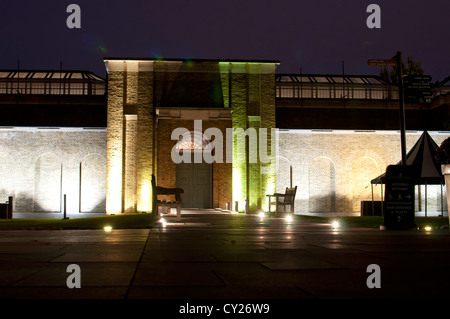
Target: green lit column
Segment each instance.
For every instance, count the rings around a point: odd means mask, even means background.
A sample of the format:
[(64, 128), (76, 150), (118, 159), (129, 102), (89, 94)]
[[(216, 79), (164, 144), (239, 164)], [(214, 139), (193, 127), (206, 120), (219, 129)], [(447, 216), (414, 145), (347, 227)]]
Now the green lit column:
[(232, 109), (232, 125), (233, 131), (238, 133), (233, 135), (233, 152), (232, 175), (232, 185), (233, 209), (235, 202), (238, 202), (238, 210), (241, 212), (245, 210), (245, 201), (248, 197), (247, 168), (247, 152), (245, 140), (245, 137), (242, 136), (242, 132), (247, 130), (247, 93), (246, 86), (247, 82), (246, 65), (245, 63), (230, 63), (229, 74), (229, 104)]
[(260, 116), (248, 116), (248, 156), (247, 160), (248, 164), (247, 168), (248, 176), (248, 192), (249, 208), (251, 213), (255, 213), (259, 209), (261, 208), (261, 165), (259, 155), (258, 153), (260, 137), (259, 133), (261, 118)]
[[(275, 189), (276, 166), (275, 161), (275, 152), (272, 141), (271, 129), (275, 128), (275, 71), (276, 63), (242, 62), (221, 62), (220, 65), (223, 97), (225, 106), (232, 107), (233, 151), (232, 178), (233, 198), (233, 209), (235, 201), (239, 203), (238, 208), (241, 212), (245, 210), (245, 200), (249, 201), (250, 212), (255, 212), (261, 208), (267, 209), (266, 200), (266, 194), (273, 193)], [(265, 161), (261, 163), (259, 147), (262, 142), (265, 147)], [(264, 129), (266, 133), (261, 140), (260, 129)]]

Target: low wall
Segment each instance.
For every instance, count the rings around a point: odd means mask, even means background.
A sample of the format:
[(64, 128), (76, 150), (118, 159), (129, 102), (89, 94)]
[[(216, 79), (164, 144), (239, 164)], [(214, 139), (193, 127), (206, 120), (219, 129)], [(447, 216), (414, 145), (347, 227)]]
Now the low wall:
[(14, 211), (18, 213), (25, 212), (36, 212), (57, 213), (63, 211), (63, 197), (65, 193), (67, 198), (66, 205), (67, 213), (105, 213), (106, 185), (106, 129), (60, 128), (16, 127), (12, 128), (0, 127), (0, 202), (6, 201), (10, 195), (14, 197)]
[[(396, 131), (313, 130), (280, 130), (278, 134), (278, 151), (277, 192), (283, 192), (291, 183), (298, 186), (294, 210), (298, 213), (356, 213), (361, 211), (361, 201), (372, 201), (372, 187), (375, 202), (381, 200), (382, 194), (382, 185), (372, 185), (371, 180), (384, 173), (388, 165), (397, 164), (401, 159), (401, 152), (400, 133)], [(434, 214), (447, 211), (445, 185), (441, 194), (441, 185), (428, 185), (426, 191), (427, 213)], [(416, 186), (416, 211), (425, 211), (425, 185)], [(419, 131), (406, 133), (406, 142), (408, 151), (414, 146), (423, 132)], [(428, 132), (435, 142), (440, 145), (444, 139), (450, 136), (450, 132)]]

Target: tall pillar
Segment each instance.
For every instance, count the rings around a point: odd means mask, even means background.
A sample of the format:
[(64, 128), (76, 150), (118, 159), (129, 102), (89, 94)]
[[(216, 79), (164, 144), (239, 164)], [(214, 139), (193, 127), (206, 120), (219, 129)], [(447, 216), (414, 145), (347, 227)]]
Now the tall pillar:
[(137, 212), (150, 212), (152, 209), (152, 192), (151, 177), (154, 170), (154, 153), (156, 148), (154, 141), (155, 127), (153, 97), (154, 92), (153, 87), (153, 62), (139, 62), (139, 71), (138, 80), (139, 84), (138, 91), (137, 116), (138, 120), (137, 133), (137, 147), (136, 151), (137, 157)]
[(107, 214), (115, 214), (123, 212), (151, 212), (152, 205), (151, 176), (154, 171), (154, 117), (153, 94), (153, 61), (117, 60), (105, 60), (108, 72), (107, 157)]
[(124, 85), (124, 74), (123, 67), (121, 62), (108, 63), (108, 90), (107, 103), (108, 107), (107, 114), (107, 178), (106, 185), (107, 189), (106, 198), (106, 214), (116, 214), (122, 212), (123, 186), (122, 174), (123, 168), (123, 123)]
[(277, 158), (276, 154), (278, 145), (277, 140), (277, 135), (272, 133), (272, 129), (275, 130), (276, 128), (275, 83), (275, 70), (276, 64), (261, 64), (261, 81), (260, 110), (261, 118), (260, 127), (267, 129), (267, 140), (266, 144), (267, 148), (268, 163), (261, 163), (261, 184), (260, 188), (261, 194), (262, 208), (268, 210), (266, 195), (269, 194), (273, 194), (276, 190), (276, 174)]
[(136, 151), (137, 129), (137, 115), (129, 114), (125, 114), (125, 142), (124, 175), (124, 209), (125, 213), (135, 213), (136, 211)]
[(249, 143), (247, 160), (248, 182), (248, 192), (249, 208), (252, 213), (261, 207), (261, 179), (260, 160), (258, 152), (259, 148), (259, 138), (260, 120), (261, 122), (260, 116), (248, 116), (248, 129), (254, 131), (254, 134), (249, 134)]
[[(247, 127), (247, 80), (246, 63), (230, 63), (230, 78), (230, 105), (233, 109), (232, 114), (232, 127), (235, 132), (238, 130), (246, 131)], [(234, 202), (238, 202), (238, 210), (242, 212), (245, 208), (245, 202), (248, 198), (247, 157), (248, 153), (246, 139), (242, 134), (234, 137), (233, 140), (233, 162), (232, 166), (233, 208), (235, 207)], [(242, 143), (238, 138), (243, 138)]]
[[(276, 63), (242, 62), (222, 62), (220, 65), (221, 75), (225, 104), (232, 108), (232, 125), (235, 135), (233, 139), (233, 162), (232, 166), (233, 184), (233, 202), (239, 202), (239, 211), (245, 210), (245, 200), (249, 201), (250, 211), (255, 211), (261, 208), (267, 209), (266, 200), (266, 194), (275, 192), (276, 162), (275, 150), (272, 141), (272, 129), (276, 128), (275, 115), (275, 71)], [(260, 151), (261, 143), (264, 143), (266, 154), (265, 161), (261, 162)], [(237, 132), (244, 136), (245, 142), (245, 148), (240, 142)], [(265, 129), (266, 134), (260, 139), (260, 129)]]

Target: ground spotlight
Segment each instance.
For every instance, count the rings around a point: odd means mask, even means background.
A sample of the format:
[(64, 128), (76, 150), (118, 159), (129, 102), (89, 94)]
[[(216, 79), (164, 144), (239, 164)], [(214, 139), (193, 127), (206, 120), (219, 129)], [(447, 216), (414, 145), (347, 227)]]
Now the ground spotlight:
[(286, 222), (290, 222), (288, 223), (292, 222), (293, 218), (291, 214), (287, 214), (285, 218)]
[(105, 232), (110, 232), (112, 230), (112, 226), (104, 226), (104, 228), (103, 228)]
[(340, 226), (340, 225), (339, 221), (334, 220), (331, 224), (332, 228), (335, 229), (339, 228)]
[(261, 211), (258, 215), (260, 218), (264, 218), (265, 217), (265, 213)]
[(426, 231), (431, 231), (432, 229), (432, 227), (430, 226), (425, 226), (424, 229)]

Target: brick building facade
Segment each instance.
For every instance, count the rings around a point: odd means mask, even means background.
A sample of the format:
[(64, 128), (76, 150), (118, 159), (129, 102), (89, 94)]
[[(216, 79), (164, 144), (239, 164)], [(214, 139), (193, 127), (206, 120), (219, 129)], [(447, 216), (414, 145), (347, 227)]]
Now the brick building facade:
[[(232, 202), (238, 204), (239, 210), (243, 210), (247, 199), (251, 211), (262, 207), (266, 194), (275, 191), (275, 169), (265, 174), (260, 174), (262, 163), (249, 163), (245, 159), (249, 156), (248, 151), (234, 152), (234, 162), (192, 163), (188, 165), (175, 164), (172, 158), (172, 150), (179, 142), (178, 138), (172, 139), (173, 130), (181, 127), (190, 132), (192, 137), (202, 133), (209, 128), (219, 128), (222, 137), (226, 136), (226, 129), (275, 128), (275, 68), (278, 62), (270, 61), (165, 60), (105, 58), (108, 74), (107, 198), (107, 213), (130, 212), (151, 212), (151, 174), (155, 175), (158, 185), (165, 187), (184, 187), (187, 193), (183, 194), (183, 206), (189, 208), (229, 208)], [(202, 120), (202, 131), (195, 131), (194, 120)], [(223, 152), (226, 153), (226, 143), (222, 143)], [(195, 147), (184, 151), (195, 151)], [(242, 157), (244, 161), (237, 161)]]
[[(372, 201), (371, 180), (384, 172), (388, 165), (398, 163), (400, 156), (400, 136), (398, 132), (398, 98), (395, 87), (375, 77), (353, 76), (276, 75), (276, 61), (194, 60), (105, 58), (109, 78), (105, 81), (88, 72), (60, 71), (0, 71), (0, 201), (5, 202), (10, 195), (15, 197), (15, 212), (62, 212), (65, 194), (68, 213), (115, 213), (150, 212), (152, 205), (151, 175), (155, 175), (159, 186), (184, 188), (184, 208), (217, 208), (244, 211), (246, 202), (251, 212), (267, 209), (266, 194), (281, 192), (290, 185), (298, 186), (295, 208), (296, 213), (360, 213), (362, 201)], [(411, 148), (426, 128), (438, 145), (450, 135), (447, 129), (450, 100), (448, 85), (435, 86), (432, 104), (406, 104), (407, 131), (407, 149)], [(269, 165), (259, 157), (261, 144), (259, 140), (256, 151), (248, 146), (239, 149), (239, 138), (234, 135), (231, 146), (226, 144), (227, 131), (255, 129), (259, 137), (263, 128), (279, 128), (274, 138), (269, 134), (265, 144), (271, 163), (276, 162), (278, 166)], [(429, 211), (446, 211), (445, 195), (440, 185), (416, 188), (416, 211), (423, 211), (426, 201)], [(194, 155), (222, 137), (221, 152), (214, 148), (214, 154), (223, 153), (223, 162), (175, 163), (171, 153), (191, 151)], [(204, 134), (215, 127), (221, 133), (210, 138)], [(381, 188), (375, 186), (373, 194), (375, 200), (381, 199)], [(187, 134), (173, 136), (174, 130), (184, 128)], [(257, 162), (250, 162), (257, 151)], [(201, 119), (201, 128), (195, 125)], [(231, 152), (231, 161), (225, 160)]]

